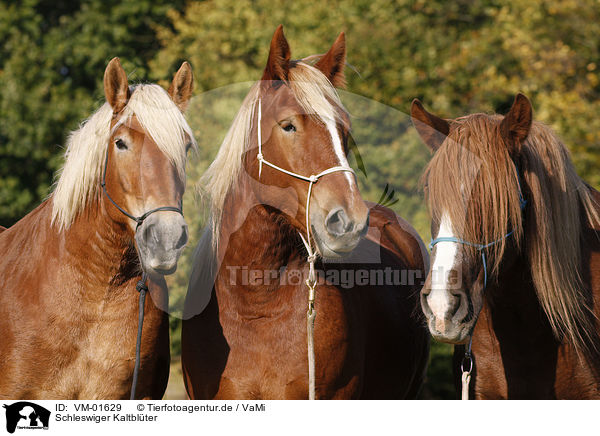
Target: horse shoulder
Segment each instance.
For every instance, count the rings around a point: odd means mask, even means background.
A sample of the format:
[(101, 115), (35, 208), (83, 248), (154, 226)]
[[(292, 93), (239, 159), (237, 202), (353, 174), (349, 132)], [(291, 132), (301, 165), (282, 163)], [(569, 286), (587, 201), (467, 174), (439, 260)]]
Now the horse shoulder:
[(390, 209), (374, 203), (366, 202), (370, 209), (369, 228), (366, 238), (380, 245), (393, 253), (398, 257), (403, 260), (407, 267), (428, 271), (429, 265), (429, 256), (424, 243), (414, 227)]
[[(0, 227), (0, 250), (3, 254), (0, 258), (0, 275), (7, 268), (9, 264), (22, 263), (21, 259), (25, 259), (29, 265), (35, 264), (34, 259), (38, 259), (44, 256), (47, 249), (44, 245), (50, 232), (50, 224), (52, 205), (50, 200), (46, 200), (35, 209), (21, 219), (9, 228)], [(25, 272), (30, 271), (30, 269), (23, 269)], [(15, 281), (15, 276), (10, 279)]]

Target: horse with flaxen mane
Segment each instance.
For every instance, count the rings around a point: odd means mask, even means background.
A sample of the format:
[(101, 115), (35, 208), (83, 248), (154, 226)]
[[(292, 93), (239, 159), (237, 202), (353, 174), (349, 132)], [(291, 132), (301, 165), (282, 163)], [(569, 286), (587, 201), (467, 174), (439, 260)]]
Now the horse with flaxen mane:
[(577, 176), (566, 148), (549, 127), (532, 120), (532, 108), (528, 99), (519, 93), (507, 116), (475, 114), (452, 120), (445, 120), (427, 112), (417, 100), (413, 102), (411, 114), (416, 127), (424, 141), (435, 153), (424, 174), (425, 191), (432, 216), (432, 267), (422, 292), (421, 304), (433, 336), (441, 341), (466, 345), (455, 348), (455, 365), (471, 342), (475, 368), (470, 393), (478, 398), (600, 398), (600, 346), (598, 317), (600, 313), (600, 273), (599, 194)]
[[(47, 200), (13, 226), (0, 233), (0, 379), (0, 399), (120, 399), (129, 397), (132, 382), (138, 320), (138, 293), (135, 289), (143, 270), (149, 275), (151, 296), (158, 306), (166, 308), (167, 291), (163, 275), (174, 271), (181, 251), (187, 240), (187, 226), (179, 211), (185, 186), (186, 148), (196, 144), (183, 115), (192, 91), (192, 71), (185, 62), (175, 76), (168, 92), (153, 83), (129, 87), (124, 70), (116, 57), (107, 66), (104, 77), (106, 103), (68, 138), (65, 163), (54, 191)], [(138, 398), (162, 398), (170, 371), (168, 316), (150, 300), (146, 300), (141, 349), (141, 371), (137, 389)]]
[[(212, 224), (199, 244), (187, 295), (182, 336), (182, 363), (187, 392), (192, 399), (306, 399), (310, 395), (307, 311), (308, 287), (303, 278), (310, 277), (310, 261), (315, 261), (319, 275), (314, 306), (314, 382), (316, 398), (415, 398), (422, 383), (428, 355), (428, 335), (418, 309), (418, 294), (429, 258), (423, 244), (412, 227), (389, 210), (379, 206), (366, 207), (346, 158), (350, 119), (333, 87), (344, 84), (345, 42), (343, 33), (313, 67), (304, 61), (290, 61), (290, 50), (280, 25), (274, 34), (263, 79), (251, 88), (215, 160), (204, 177), (205, 188), (212, 196)], [(413, 272), (412, 280), (385, 281), (385, 273)], [(339, 281), (343, 275), (357, 279), (352, 283)], [(361, 276), (372, 271), (380, 273), (376, 278)], [(310, 256), (314, 244), (319, 261)]]

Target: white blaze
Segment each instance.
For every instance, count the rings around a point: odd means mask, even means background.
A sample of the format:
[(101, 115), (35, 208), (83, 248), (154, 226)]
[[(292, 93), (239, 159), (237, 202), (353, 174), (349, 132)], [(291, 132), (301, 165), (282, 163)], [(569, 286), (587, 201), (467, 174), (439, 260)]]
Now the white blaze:
[[(431, 291), (427, 297), (427, 301), (438, 322), (443, 324), (443, 320), (450, 309), (452, 295), (447, 291), (453, 286), (449, 282), (449, 275), (455, 264), (458, 251), (458, 243), (447, 241), (440, 241), (435, 246), (436, 250), (432, 268), (431, 285)], [(438, 233), (435, 239), (442, 237), (454, 237), (451, 221), (445, 212), (442, 216)], [(437, 330), (442, 330), (444, 326), (440, 325)]]
[[(342, 145), (340, 136), (337, 127), (335, 120), (326, 120), (325, 123), (328, 130), (332, 139), (334, 151), (339, 162), (339, 166), (350, 167)], [(350, 190), (353, 190), (355, 181), (352, 173), (346, 171), (343, 172), (349, 183)]]

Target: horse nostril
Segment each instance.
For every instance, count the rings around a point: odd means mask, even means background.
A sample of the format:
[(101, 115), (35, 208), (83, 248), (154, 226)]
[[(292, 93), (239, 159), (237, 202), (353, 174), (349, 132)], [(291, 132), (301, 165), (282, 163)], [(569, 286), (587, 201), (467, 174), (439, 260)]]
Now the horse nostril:
[(428, 300), (429, 293), (424, 293), (426, 292), (421, 291), (420, 298), (421, 307), (426, 317), (429, 318), (432, 316), (432, 312), (431, 308), (430, 308), (427, 300)]
[(183, 225), (182, 228), (182, 232), (180, 237), (175, 246), (175, 249), (179, 249), (183, 247), (187, 244), (188, 238), (188, 229), (187, 225)]
[(449, 303), (448, 314), (452, 317), (456, 314), (460, 306), (461, 299), (461, 295), (456, 295), (452, 294), (449, 298)]
[(370, 216), (368, 213), (366, 220), (365, 220), (362, 225), (356, 225), (355, 231), (361, 236), (359, 237), (363, 237), (368, 231)]
[(460, 291), (452, 292), (448, 292), (447, 290), (435, 289), (429, 289), (428, 292), (421, 292), (421, 303), (423, 310), (426, 315), (431, 315), (440, 320), (452, 320), (458, 313), (463, 305), (463, 301), (466, 297), (465, 293)]
[(326, 227), (329, 233), (335, 236), (340, 236), (350, 231), (352, 227), (352, 223), (348, 217), (344, 209), (339, 208), (337, 209), (331, 210), (326, 219)]
[(147, 224), (143, 229), (143, 240), (144, 240), (146, 244), (150, 244), (152, 242), (158, 242), (157, 238), (155, 234), (155, 228), (154, 224)]

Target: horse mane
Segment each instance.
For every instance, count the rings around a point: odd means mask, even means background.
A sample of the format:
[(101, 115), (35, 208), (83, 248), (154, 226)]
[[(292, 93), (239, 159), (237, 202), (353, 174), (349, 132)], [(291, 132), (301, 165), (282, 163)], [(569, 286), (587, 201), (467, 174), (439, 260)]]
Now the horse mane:
[(107, 102), (68, 136), (64, 164), (58, 175), (58, 179), (51, 197), (53, 201), (52, 224), (57, 225), (59, 229), (65, 229), (69, 227), (77, 215), (87, 207), (91, 201), (98, 201), (101, 193), (100, 185), (109, 139), (113, 131), (121, 125), (126, 123), (135, 115), (140, 124), (175, 167), (181, 180), (185, 178), (186, 148), (186, 134), (195, 143), (193, 134), (182, 113), (162, 87), (154, 84), (141, 84), (131, 87), (131, 97), (123, 111), (120, 119), (111, 131), (110, 125), (113, 114), (112, 108)]
[[(252, 144), (256, 145), (256, 139), (250, 134), (253, 130), (253, 121), (260, 92), (260, 81), (253, 85), (250, 91), (244, 100), (230, 128), (224, 139), (215, 159), (200, 180), (199, 188), (209, 199), (211, 214), (211, 226), (213, 230), (213, 246), (216, 250), (224, 205), (227, 196), (235, 186), (243, 166), (243, 154), (250, 149)], [(292, 62), (289, 72), (287, 84), (304, 112), (321, 120), (329, 119), (338, 122), (343, 122), (339, 109), (346, 112), (335, 88), (321, 71), (314, 67), (301, 61)]]
[[(597, 206), (588, 187), (576, 173), (566, 147), (552, 130), (541, 122), (533, 121), (528, 137), (522, 145), (519, 160), (514, 163), (500, 134), (499, 125), (503, 117), (498, 115), (474, 114), (451, 121), (450, 135), (433, 157), (424, 174), (428, 206), (434, 214), (447, 213), (453, 224), (458, 224), (454, 230), (463, 240), (479, 243), (488, 243), (502, 238), (512, 231), (518, 249), (525, 231), (525, 248), (536, 293), (558, 340), (565, 338), (587, 357), (600, 352), (600, 342), (595, 326), (596, 318), (590, 306), (589, 291), (585, 289), (580, 272), (583, 221), (580, 215), (584, 211), (587, 222), (593, 227), (600, 223)], [(497, 272), (508, 241), (504, 239), (489, 249), (489, 268), (494, 276)], [(519, 197), (519, 180), (527, 203), (524, 212), (526, 226), (524, 230)]]

